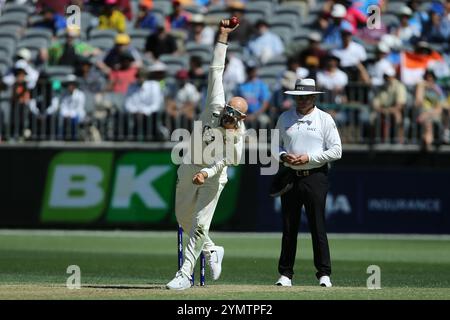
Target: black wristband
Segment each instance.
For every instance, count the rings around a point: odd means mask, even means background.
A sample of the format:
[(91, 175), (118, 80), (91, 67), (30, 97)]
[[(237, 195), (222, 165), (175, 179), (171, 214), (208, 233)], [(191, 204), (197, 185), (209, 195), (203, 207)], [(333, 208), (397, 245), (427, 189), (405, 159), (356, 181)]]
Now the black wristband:
[(220, 41), (216, 41), (219, 43), (221, 43), (225, 45), (228, 45), (228, 43)]

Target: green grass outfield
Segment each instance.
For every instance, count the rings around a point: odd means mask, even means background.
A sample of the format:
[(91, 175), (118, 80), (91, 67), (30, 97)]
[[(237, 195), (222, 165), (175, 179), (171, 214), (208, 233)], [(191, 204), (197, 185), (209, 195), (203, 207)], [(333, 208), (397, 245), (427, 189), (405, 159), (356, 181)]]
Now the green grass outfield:
[[(329, 235), (333, 267), (333, 288), (320, 288), (315, 280), (310, 237), (304, 234), (300, 235), (293, 288), (283, 288), (273, 285), (278, 276), (277, 270), (281, 233), (252, 234), (242, 233), (210, 233), (214, 241), (225, 247), (222, 278), (212, 283), (207, 269), (207, 286), (178, 292), (166, 290), (164, 286), (175, 274), (177, 266), (176, 232), (125, 232), (37, 231), (3, 230), (0, 234), (0, 299), (225, 299), (441, 299), (450, 299), (450, 236)], [(82, 289), (69, 291), (65, 286), (68, 275), (65, 271), (69, 265), (78, 265), (81, 269)], [(381, 268), (381, 290), (370, 290), (366, 289), (367, 267), (374, 264)]]

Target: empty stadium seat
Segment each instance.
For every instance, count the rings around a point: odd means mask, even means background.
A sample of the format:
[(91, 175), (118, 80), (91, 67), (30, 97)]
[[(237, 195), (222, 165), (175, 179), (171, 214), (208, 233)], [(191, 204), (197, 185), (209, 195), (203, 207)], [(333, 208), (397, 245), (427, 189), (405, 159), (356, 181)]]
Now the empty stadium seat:
[(5, 17), (0, 17), (0, 30), (3, 30), (4, 28), (11, 27), (22, 28), (26, 25), (26, 21), (17, 20), (13, 18)]
[(98, 18), (90, 13), (82, 10), (80, 20), (81, 26), (81, 30), (85, 32), (94, 27), (97, 25), (98, 25)]
[(298, 24), (297, 20), (293, 18), (288, 18), (283, 16), (277, 17), (279, 16), (272, 16), (268, 21), (269, 24), (271, 28), (278, 27), (283, 27), (290, 28), (291, 32), (295, 32), (297, 28)]
[(12, 65), (12, 59), (9, 57), (4, 56), (0, 56), (0, 65), (2, 65), (7, 68), (11, 67)]
[(118, 33), (114, 30), (108, 29), (103, 30), (99, 29), (94, 29), (90, 31), (89, 36), (89, 40), (100, 39), (110, 39), (114, 41), (114, 39), (117, 34)]
[(28, 28), (30, 29), (26, 29), (24, 34), (21, 39), (43, 39), (48, 42), (47, 43), (47, 47), (49, 45), (52, 37), (52, 33), (50, 30), (43, 28)]
[(228, 18), (229, 17), (229, 13), (228, 9), (224, 6), (222, 5), (211, 5), (207, 13), (205, 18), (207, 22), (216, 24), (219, 20)]
[(114, 39), (106, 38), (94, 38), (96, 39), (89, 40), (88, 43), (92, 46), (97, 48), (103, 51), (107, 51), (113, 47), (114, 45)]
[(154, 12), (158, 12), (165, 16), (169, 15), (172, 11), (172, 6), (171, 1), (164, 1), (166, 0), (160, 1), (162, 0), (158, 1), (157, 0), (153, 2), (153, 7), (152, 11)]
[(228, 46), (227, 52), (230, 54), (234, 54), (240, 58), (242, 58), (243, 52), (243, 47), (238, 43), (234, 42), (230, 42)]
[(188, 42), (186, 45), (186, 52), (188, 52), (190, 54), (195, 54), (199, 52), (210, 54), (212, 53), (212, 47), (208, 45), (200, 44), (198, 44), (194, 42)]
[(167, 67), (166, 74), (170, 76), (174, 77), (179, 70), (183, 69), (183, 67), (178, 65), (174, 65), (176, 64), (172, 65), (167, 65)]
[(66, 76), (74, 73), (74, 68), (70, 66), (47, 66), (42, 70), (50, 77), (55, 77), (62, 78), (66, 77)]
[(184, 10), (192, 14), (202, 14), (203, 12), (203, 8), (199, 6), (194, 4), (195, 5), (188, 5), (184, 6)]
[(146, 43), (147, 38), (150, 34), (150, 30), (144, 29), (132, 29), (128, 31), (129, 37), (130, 35), (132, 45), (137, 49), (144, 52)]
[(250, 23), (254, 24), (259, 20), (264, 19), (267, 17), (261, 12), (249, 12), (245, 14), (245, 17)]
[(8, 57), (12, 57), (16, 49), (16, 41), (10, 38), (6, 38), (0, 37), (0, 46), (4, 52), (8, 52)]
[(390, 0), (387, 4), (387, 5), (386, 9), (384, 13), (389, 13), (396, 14), (401, 11), (399, 10), (402, 8), (406, 5), (406, 3), (402, 1), (394, 1)]
[(3, 13), (0, 17), (0, 21), (7, 20), (11, 20), (20, 21), (23, 27), (24, 26), (28, 23), (27, 22), (28, 14), (24, 12), (18, 12), (14, 11), (14, 12)]
[(188, 57), (186, 56), (176, 56), (168, 54), (164, 54), (159, 57), (159, 60), (167, 65), (177, 65), (181, 67), (182, 68), (187, 68), (188, 66)]
[(259, 12), (263, 14), (266, 18), (267, 17), (272, 13), (272, 3), (265, 1), (251, 1), (253, 2), (248, 2), (246, 5), (246, 14), (249, 13)]
[(277, 66), (279, 68), (285, 68), (287, 63), (287, 57), (284, 55), (278, 55), (280, 56), (273, 57), (265, 63), (265, 67)]
[(10, 3), (6, 3), (3, 8), (2, 10), (2, 14), (6, 14), (14, 12), (20, 12), (28, 15), (32, 13), (34, 10), (35, 9), (31, 6), (24, 5), (22, 4)]
[(292, 40), (294, 41), (306, 39), (308, 40), (310, 35), (313, 31), (312, 29), (301, 28), (293, 35)]
[(381, 16), (381, 20), (385, 26), (398, 25), (399, 25), (399, 19), (397, 15), (392, 13), (383, 13)]

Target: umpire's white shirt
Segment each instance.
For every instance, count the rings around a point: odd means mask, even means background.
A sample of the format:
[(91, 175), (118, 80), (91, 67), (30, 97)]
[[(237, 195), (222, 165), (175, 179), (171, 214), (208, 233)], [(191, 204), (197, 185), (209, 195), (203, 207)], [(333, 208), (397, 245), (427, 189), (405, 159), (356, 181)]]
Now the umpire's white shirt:
[(285, 112), (279, 117), (276, 128), (279, 129), (280, 139), (279, 156), (285, 153), (297, 155), (302, 155), (306, 154), (310, 157), (308, 164), (295, 166), (284, 163), (285, 165), (298, 170), (306, 170), (320, 167), (327, 163), (341, 158), (342, 152), (341, 140), (336, 126), (334, 121), (330, 115), (316, 107), (314, 107), (313, 111), (306, 115), (298, 114), (295, 107)]

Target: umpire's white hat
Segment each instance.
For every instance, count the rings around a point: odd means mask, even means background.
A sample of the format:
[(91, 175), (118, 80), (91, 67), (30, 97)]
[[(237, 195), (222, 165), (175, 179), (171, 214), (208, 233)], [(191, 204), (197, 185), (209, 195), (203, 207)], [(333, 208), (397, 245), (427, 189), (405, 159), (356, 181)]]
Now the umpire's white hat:
[(308, 79), (298, 79), (295, 84), (295, 89), (290, 91), (286, 91), (283, 93), (290, 95), (311, 95), (320, 94), (324, 92), (316, 91), (315, 81), (316, 80), (307, 78)]

